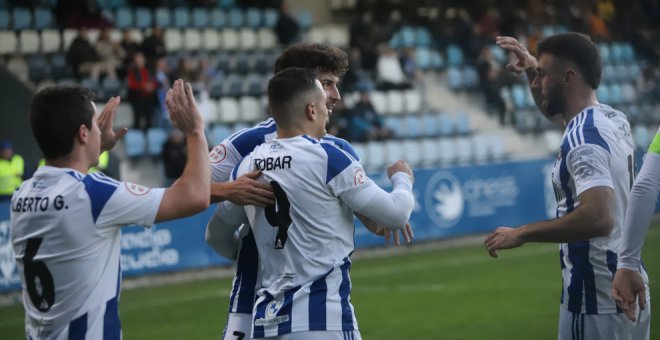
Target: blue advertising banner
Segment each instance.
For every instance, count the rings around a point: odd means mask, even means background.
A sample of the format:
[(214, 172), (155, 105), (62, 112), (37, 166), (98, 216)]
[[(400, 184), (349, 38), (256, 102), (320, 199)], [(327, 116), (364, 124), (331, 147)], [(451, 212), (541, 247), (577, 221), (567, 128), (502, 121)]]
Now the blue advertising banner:
[[(470, 166), (424, 169), (415, 170), (414, 192), (416, 204), (410, 220), (417, 241), (430, 240), (491, 231), (500, 226), (516, 226), (527, 222), (554, 218), (556, 205), (550, 178), (554, 159), (549, 159)], [(121, 243), (122, 249), (121, 266), (124, 276), (132, 276), (204, 268), (217, 265), (228, 265), (229, 261), (217, 255), (204, 241), (205, 227), (215, 207), (211, 207), (203, 213), (184, 219), (157, 224), (149, 228), (134, 226), (123, 229)], [(20, 289), (20, 279), (16, 266), (11, 240), (9, 218), (9, 202), (0, 202), (0, 293)], [(383, 238), (372, 234), (356, 220), (355, 241), (356, 248), (372, 247), (385, 244)], [(386, 190), (392, 189), (389, 180), (384, 173), (369, 175), (378, 184)]]

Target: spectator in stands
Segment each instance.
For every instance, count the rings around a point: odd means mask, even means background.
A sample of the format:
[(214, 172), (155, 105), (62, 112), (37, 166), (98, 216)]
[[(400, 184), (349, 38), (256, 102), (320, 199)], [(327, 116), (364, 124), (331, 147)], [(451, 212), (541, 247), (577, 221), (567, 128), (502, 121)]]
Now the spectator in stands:
[(381, 45), (381, 53), (378, 59), (377, 66), (377, 72), (378, 88), (381, 90), (386, 90), (397, 89), (399, 90), (412, 88), (405, 75), (402, 68), (397, 54), (395, 50), (385, 45)]
[(211, 84), (215, 78), (222, 75), (222, 71), (217, 68), (211, 61), (208, 56), (201, 56), (199, 60), (199, 74), (198, 79), (200, 84), (202, 84), (207, 91), (210, 89)]
[(149, 65), (154, 66), (157, 59), (161, 57), (165, 57), (166, 53), (165, 45), (162, 28), (158, 26), (154, 26), (151, 31), (151, 35), (144, 39), (142, 43), (141, 50)]
[(122, 65), (123, 60), (126, 54), (122, 46), (119, 42), (112, 41), (110, 35), (110, 29), (102, 29), (96, 43), (96, 51), (100, 58), (101, 62), (110, 64), (115, 70), (119, 69)]
[(172, 129), (169, 134), (168, 138), (163, 145), (161, 156), (164, 166), (166, 181), (165, 186), (168, 187), (178, 178), (182, 175), (187, 159), (185, 136), (179, 129)]
[(294, 17), (290, 15), (287, 6), (283, 1), (279, 8), (279, 13), (277, 21), (274, 30), (278, 38), (279, 43), (284, 47), (295, 43), (301, 41), (301, 30), (300, 26), (297, 21)]
[(168, 76), (169, 70), (169, 66), (167, 63), (165, 58), (159, 58), (156, 63), (155, 73), (155, 77), (158, 84), (156, 91), (157, 102), (158, 104), (156, 110), (156, 125), (159, 127), (169, 129), (171, 126), (165, 100), (167, 92), (171, 86), (170, 78)]
[(181, 56), (178, 61), (177, 66), (172, 72), (170, 76), (171, 79), (182, 79), (187, 82), (196, 83), (198, 82), (199, 78), (197, 70), (194, 66), (191, 59), (186, 56)]
[(67, 59), (74, 70), (76, 78), (80, 79), (82, 76), (87, 75), (94, 81), (98, 81), (101, 73), (102, 73), (109, 77), (116, 77), (116, 72), (114, 67), (112, 64), (102, 60), (97, 51), (88, 39), (87, 33), (87, 29), (83, 27), (79, 30), (77, 35), (72, 42), (67, 53)]
[(55, 16), (58, 23), (65, 28), (80, 28), (84, 27), (93, 28), (107, 28), (112, 27), (111, 22), (103, 16), (103, 12), (101, 8), (99, 8), (96, 1), (80, 0), (57, 0), (55, 7)]
[[(500, 124), (503, 125), (506, 123), (506, 115), (507, 111), (505, 103), (500, 94), (500, 91), (503, 86), (503, 80), (502, 65), (496, 59), (492, 53), (490, 46), (485, 46), (482, 50), (477, 61), (477, 68), (479, 76), (480, 88), (485, 97), (486, 103), (489, 107), (493, 107), (497, 110)], [(513, 120), (515, 115), (511, 115)]]
[(357, 20), (350, 24), (350, 39), (349, 43), (351, 48), (358, 48), (361, 54), (361, 64), (364, 70), (372, 71), (375, 69), (378, 57), (377, 49), (377, 45), (380, 41), (377, 32), (378, 28), (375, 23), (373, 23), (372, 12), (366, 12)]
[(22, 183), (22, 179), (24, 172), (24, 161), (21, 155), (15, 154), (11, 142), (7, 141), (0, 142), (0, 201), (9, 201), (14, 191), (19, 188)]
[(127, 76), (128, 80), (128, 98), (132, 106), (134, 118), (133, 123), (133, 128), (146, 130), (152, 126), (151, 123), (156, 107), (157, 100), (155, 92), (158, 84), (153, 74), (147, 69), (145, 57), (142, 53), (136, 53), (133, 65), (129, 68)]
[(342, 88), (342, 92), (351, 92), (356, 90), (360, 87), (374, 87), (371, 77), (367, 71), (362, 68), (362, 54), (359, 48), (353, 46), (348, 53), (349, 59), (349, 68), (342, 80), (341, 84)]
[(651, 65), (646, 65), (643, 69), (639, 77), (636, 82), (636, 87), (639, 94), (640, 102), (645, 102), (647, 103), (652, 102), (660, 98), (660, 87), (658, 84), (659, 79), (657, 70)]
[(415, 83), (421, 79), (421, 75), (418, 70), (415, 58), (415, 49), (409, 46), (404, 48), (402, 54), (399, 59), (403, 72), (410, 83)]
[(346, 114), (346, 137), (349, 141), (356, 142), (364, 142), (372, 140), (383, 140), (393, 137), (393, 131), (386, 127), (380, 114), (376, 111), (371, 102), (368, 91), (361, 91), (358, 103), (350, 110)]

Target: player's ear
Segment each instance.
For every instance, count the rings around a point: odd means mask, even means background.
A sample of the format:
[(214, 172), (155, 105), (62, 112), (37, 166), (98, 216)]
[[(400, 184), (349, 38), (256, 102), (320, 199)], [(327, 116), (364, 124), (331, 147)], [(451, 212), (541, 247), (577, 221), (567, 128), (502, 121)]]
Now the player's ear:
[(316, 119), (316, 107), (314, 103), (312, 102), (311, 102), (307, 104), (305, 108), (307, 118), (312, 121)]
[(563, 83), (567, 83), (577, 75), (575, 74), (577, 74), (575, 70), (571, 68), (567, 68), (564, 73)]
[(76, 137), (79, 141), (86, 144), (89, 138), (90, 130), (85, 124), (81, 124), (77, 132)]

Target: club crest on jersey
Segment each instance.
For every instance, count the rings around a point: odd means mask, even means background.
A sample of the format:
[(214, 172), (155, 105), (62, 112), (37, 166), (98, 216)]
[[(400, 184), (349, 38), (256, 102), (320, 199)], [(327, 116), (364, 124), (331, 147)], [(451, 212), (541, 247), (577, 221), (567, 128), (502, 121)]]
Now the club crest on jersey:
[(366, 180), (366, 176), (363, 170), (361, 169), (357, 169), (354, 176), (354, 185), (356, 185), (363, 184)]
[(289, 315), (277, 315), (283, 305), (283, 299), (275, 299), (267, 304), (265, 311), (265, 318), (255, 319), (255, 326), (262, 326), (272, 324), (277, 324), (289, 321)]
[(126, 182), (125, 185), (128, 191), (132, 194), (138, 196), (142, 196), (147, 194), (151, 189), (147, 187), (140, 185)]
[(225, 146), (221, 144), (215, 146), (210, 153), (210, 162), (213, 163), (217, 163), (221, 162), (226, 158), (226, 154), (227, 154)]

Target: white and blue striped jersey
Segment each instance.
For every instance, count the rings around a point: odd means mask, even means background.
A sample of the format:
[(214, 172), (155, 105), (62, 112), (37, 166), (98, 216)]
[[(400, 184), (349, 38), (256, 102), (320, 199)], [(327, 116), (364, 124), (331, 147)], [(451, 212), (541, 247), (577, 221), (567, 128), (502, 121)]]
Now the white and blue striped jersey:
[(23, 288), (23, 302), (26, 313), (26, 339), (121, 339), (121, 328), (118, 311), (118, 304), (121, 278), (120, 261), (120, 227), (131, 224), (153, 225), (163, 195), (164, 189), (152, 189), (124, 182), (118, 182), (99, 173), (84, 175), (72, 169), (43, 166), (13, 194), (11, 205), (11, 236)]
[(610, 187), (614, 193), (614, 203), (612, 214), (614, 218), (614, 227), (609, 236), (593, 238), (588, 240), (560, 244), (560, 252), (563, 286), (561, 302), (563, 307), (574, 313), (599, 314), (619, 313), (611, 294), (611, 284), (617, 265), (617, 255), (620, 251), (624, 217), (634, 173), (634, 143), (632, 139), (630, 126), (624, 114), (605, 105), (587, 107), (569, 122), (563, 136), (561, 148), (553, 170), (552, 179), (558, 204), (556, 216), (560, 217), (570, 213), (580, 205), (579, 195), (590, 188), (599, 187)]
[(374, 184), (365, 174), (363, 169), (357, 160), (333, 144), (302, 135), (293, 138), (272, 140), (257, 147), (250, 155), (245, 157), (232, 173), (232, 179), (257, 169), (262, 171), (262, 180), (273, 185), (277, 204), (268, 207), (244, 206), (245, 212), (252, 229), (260, 260), (261, 284), (253, 310), (253, 338), (283, 335), (292, 332), (325, 330), (344, 331), (357, 330), (357, 324), (350, 298), (351, 282), (349, 276), (351, 262), (349, 258), (354, 248), (353, 209), (345, 201), (346, 197), (354, 195)]
[[(240, 130), (213, 148), (210, 154), (210, 158), (212, 169), (212, 182), (224, 182), (229, 180), (232, 171), (239, 162), (259, 145), (276, 138), (276, 126), (274, 118), (270, 118), (250, 128)], [(233, 281), (229, 306), (229, 313), (244, 313), (251, 314), (256, 290), (260, 285), (258, 273), (259, 264), (256, 245), (250, 228), (246, 228), (241, 231), (241, 245), (236, 264), (236, 273)], [(322, 140), (333, 144), (345, 151), (359, 161), (358, 155), (347, 141), (327, 134)]]

